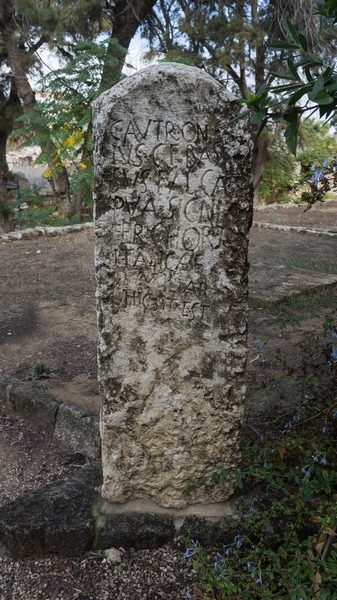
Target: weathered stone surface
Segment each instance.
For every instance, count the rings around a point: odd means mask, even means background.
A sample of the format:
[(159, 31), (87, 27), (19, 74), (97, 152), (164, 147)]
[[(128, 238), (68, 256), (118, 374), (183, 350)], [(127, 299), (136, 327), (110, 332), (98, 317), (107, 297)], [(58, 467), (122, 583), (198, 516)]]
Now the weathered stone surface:
[(53, 430), (56, 420), (57, 413), (61, 404), (60, 400), (50, 394), (41, 391), (35, 387), (27, 386), (18, 382), (12, 384), (10, 387), (7, 405), (8, 412), (14, 416), (16, 414), (22, 418), (27, 419), (38, 425), (40, 428)]
[(213, 545), (217, 542), (230, 543), (234, 535), (242, 530), (242, 523), (229, 517), (222, 519), (206, 519), (194, 516), (178, 517), (168, 514), (145, 514), (133, 513), (121, 515), (109, 509), (99, 494), (99, 487), (102, 482), (102, 471), (100, 462), (96, 461), (93, 465), (83, 467), (78, 474), (67, 480), (57, 481), (1, 507), (0, 516), (0, 556), (10, 556), (14, 558), (23, 558), (53, 555), (64, 556), (80, 556), (87, 550), (108, 549), (108, 560), (117, 561), (119, 557), (118, 547), (141, 549), (157, 547), (180, 535), (197, 539), (204, 544)]
[(103, 497), (113, 503), (122, 503), (141, 497), (165, 507), (178, 508), (224, 501), (233, 492), (234, 482), (230, 477), (223, 486), (210, 486), (210, 477), (216, 466), (236, 467), (239, 459), (238, 436), (242, 416), (243, 382), (246, 354), (247, 247), (252, 207), (250, 166), (252, 146), (245, 122), (228, 123), (240, 111), (238, 104), (219, 83), (199, 69), (168, 63), (145, 69), (126, 79), (101, 96), (95, 104), (96, 226), (96, 254), (99, 337), (99, 374), (103, 399), (101, 426), (104, 480)]
[(0, 553), (20, 558), (31, 556), (44, 556), (50, 554), (56, 554), (60, 556), (77, 556), (93, 546), (95, 535), (95, 518), (93, 512), (93, 505), (99, 493), (94, 489), (101, 484), (102, 477), (101, 464), (94, 464), (83, 468), (76, 476), (68, 480), (58, 481), (14, 501), (2, 507), (0, 513)]
[(30, 421), (35, 427), (49, 431), (59, 441), (67, 448), (76, 452), (81, 452), (91, 459), (100, 457), (101, 453), (100, 448), (101, 444), (99, 428), (99, 420), (97, 416), (93, 415), (85, 408), (74, 403), (62, 403), (58, 398), (39, 389), (35, 385), (20, 382), (4, 374), (0, 379), (0, 402), (5, 406), (8, 413), (13, 417), (19, 417)]
[(174, 518), (169, 515), (158, 515), (149, 513), (121, 515), (116, 514), (107, 515), (100, 513), (100, 520), (97, 521), (99, 533), (95, 545), (98, 548), (110, 548), (113, 543), (114, 546), (131, 547), (137, 549), (157, 547), (169, 541), (173, 540), (175, 533)]
[(68, 448), (74, 451), (79, 451), (91, 458), (97, 458), (101, 455), (100, 443), (100, 438), (98, 417), (94, 416), (85, 408), (73, 403), (64, 403), (60, 405), (57, 415), (54, 437), (60, 441)]

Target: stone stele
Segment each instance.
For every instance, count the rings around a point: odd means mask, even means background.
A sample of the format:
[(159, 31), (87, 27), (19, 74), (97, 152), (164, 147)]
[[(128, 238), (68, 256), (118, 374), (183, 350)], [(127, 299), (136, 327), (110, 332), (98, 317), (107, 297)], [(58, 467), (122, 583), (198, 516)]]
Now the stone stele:
[(246, 355), (248, 265), (247, 260), (248, 236), (252, 212), (251, 175), (251, 140), (246, 121), (229, 122), (240, 110), (240, 105), (218, 82), (201, 70), (183, 65), (165, 63), (144, 69), (122, 81), (99, 97), (94, 106), (97, 295), (99, 338), (99, 377), (102, 394), (101, 432), (104, 481), (102, 492), (103, 498), (117, 507), (123, 504), (131, 509), (161, 507), (198, 512), (202, 504), (215, 506), (228, 498), (235, 488), (233, 474), (222, 484), (212, 485), (211, 476), (220, 465), (232, 472), (240, 463), (239, 436), (243, 413), (244, 376)]

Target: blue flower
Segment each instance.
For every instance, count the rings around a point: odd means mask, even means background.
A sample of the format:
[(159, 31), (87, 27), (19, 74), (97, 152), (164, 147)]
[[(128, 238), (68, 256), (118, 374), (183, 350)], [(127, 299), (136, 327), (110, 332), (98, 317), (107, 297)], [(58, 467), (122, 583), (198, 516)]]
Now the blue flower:
[(333, 331), (331, 335), (336, 338), (337, 338), (337, 332), (334, 331), (334, 333)]
[(331, 352), (331, 359), (334, 363), (337, 362), (337, 347), (335, 346), (333, 346)]
[(263, 465), (263, 468), (267, 468), (268, 466), (267, 462), (265, 461)]
[(240, 539), (241, 537), (242, 536), (238, 535), (236, 537), (235, 535), (234, 541), (236, 542), (237, 548), (240, 548), (242, 545), (242, 540)]
[(262, 576), (260, 572), (260, 575), (258, 579), (257, 578), (256, 583), (260, 583), (258, 584), (262, 585)]
[(318, 462), (318, 457), (315, 455), (313, 455), (311, 456), (314, 461), (314, 462)]
[(328, 161), (326, 160), (323, 161), (323, 166), (324, 168), (328, 167)]
[(314, 174), (311, 178), (311, 179), (314, 183), (317, 187), (317, 185), (320, 179), (324, 178), (324, 173), (322, 169), (320, 167), (318, 170), (317, 168)]
[(190, 600), (192, 597), (193, 596), (189, 593), (187, 593), (185, 598), (188, 600)]
[(336, 410), (333, 414), (333, 418), (334, 416), (336, 419), (337, 415), (337, 411)]
[(195, 548), (187, 548), (184, 554), (185, 559), (186, 558), (189, 558), (193, 556), (197, 551), (197, 549)]
[(313, 164), (312, 163), (311, 170), (311, 171), (315, 171), (316, 170), (316, 166)]
[(324, 457), (321, 459), (321, 463), (324, 465), (328, 465), (329, 463), (326, 459), (325, 454)]
[(197, 549), (200, 545), (197, 539), (196, 541), (192, 540), (191, 540), (192, 547), (191, 548), (187, 548), (184, 555), (185, 558), (191, 558), (197, 551)]
[(302, 468), (301, 471), (305, 474), (306, 478), (307, 476), (309, 479), (311, 474), (310, 469)]
[(214, 563), (213, 572), (215, 572), (219, 570), (227, 568), (226, 567), (226, 563), (224, 558), (218, 553), (217, 553), (215, 557), (217, 559)]
[(261, 352), (265, 351), (264, 350), (264, 345), (261, 341), (261, 343), (257, 340), (258, 341), (254, 341), (252, 345), (253, 345), (253, 348), (257, 349)]
[(322, 429), (322, 432), (325, 433), (326, 433), (327, 429), (325, 425)]

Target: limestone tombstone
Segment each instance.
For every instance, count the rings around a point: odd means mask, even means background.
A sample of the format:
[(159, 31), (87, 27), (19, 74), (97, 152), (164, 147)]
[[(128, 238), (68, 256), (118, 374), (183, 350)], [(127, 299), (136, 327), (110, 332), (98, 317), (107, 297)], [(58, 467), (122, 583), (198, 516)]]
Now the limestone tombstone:
[(126, 503), (142, 499), (142, 506), (181, 509), (222, 502), (233, 492), (233, 476), (220, 485), (211, 485), (211, 475), (217, 467), (236, 468), (240, 457), (238, 440), (242, 418), (246, 353), (247, 312), (248, 236), (252, 212), (250, 135), (245, 121), (228, 123), (240, 110), (240, 106), (217, 81), (197, 68), (166, 63), (140, 70), (100, 96), (94, 107), (97, 289), (99, 337), (99, 376), (102, 393), (101, 433), (104, 478), (103, 497), (111, 503)]

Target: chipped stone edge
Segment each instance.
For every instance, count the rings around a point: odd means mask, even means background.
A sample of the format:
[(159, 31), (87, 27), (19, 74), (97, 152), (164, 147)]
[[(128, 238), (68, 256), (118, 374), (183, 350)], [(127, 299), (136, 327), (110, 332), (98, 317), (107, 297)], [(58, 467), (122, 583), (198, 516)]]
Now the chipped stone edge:
[(70, 402), (63, 402), (57, 398), (31, 385), (25, 384), (2, 373), (0, 377), (0, 405), (4, 406), (11, 416), (29, 420), (36, 426), (50, 433), (52, 438), (59, 441), (70, 450), (76, 452), (81, 452), (91, 459), (101, 458), (101, 451), (99, 425), (99, 417), (94, 415), (83, 407)]
[(10, 241), (14, 241), (27, 240), (44, 237), (53, 237), (66, 234), (89, 230), (94, 229), (94, 222), (87, 222), (85, 223), (72, 225), (60, 227), (44, 227), (40, 226), (33, 228), (28, 228), (23, 230), (15, 231), (0, 235), (0, 241), (5, 242)]
[(277, 230), (285, 232), (290, 232), (320, 236), (337, 237), (337, 231), (313, 228), (310, 229), (308, 228), (297, 226), (290, 226), (267, 223), (253, 221), (252, 226), (257, 228)]

